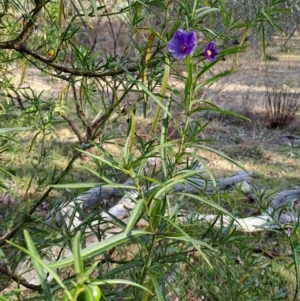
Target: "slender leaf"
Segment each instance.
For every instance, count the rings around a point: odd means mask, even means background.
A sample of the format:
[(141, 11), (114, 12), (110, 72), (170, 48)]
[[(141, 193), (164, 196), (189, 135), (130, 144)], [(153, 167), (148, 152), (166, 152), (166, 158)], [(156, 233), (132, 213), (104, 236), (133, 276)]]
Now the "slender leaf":
[(160, 301), (166, 301), (166, 295), (165, 297), (162, 293), (162, 290), (160, 286), (158, 281), (157, 280), (156, 275), (152, 275), (151, 270), (148, 274), (149, 278), (150, 278), (154, 288), (156, 295), (157, 300)]
[(77, 232), (72, 240), (72, 251), (74, 258), (74, 267), (76, 275), (81, 276), (82, 272), (84, 272), (84, 266), (83, 261), (80, 255), (80, 246), (81, 240), (80, 242), (81, 234), (80, 232)]
[(28, 127), (16, 127), (14, 128), (0, 128), (0, 134), (3, 133), (14, 131), (23, 131), (32, 130), (32, 128)]
[(135, 206), (130, 215), (130, 217), (127, 223), (126, 230), (125, 228), (125, 233), (126, 235), (130, 234), (130, 233), (138, 220), (139, 219), (143, 208), (144, 203), (143, 199), (139, 199), (138, 201), (137, 199)]
[[(94, 244), (86, 248), (81, 250), (81, 256), (83, 260), (96, 256), (114, 247), (122, 244), (130, 240), (131, 238), (140, 236), (145, 235), (149, 235), (150, 233), (145, 231), (139, 230), (134, 230), (128, 235), (124, 232), (117, 234), (102, 241)], [(66, 267), (72, 265), (74, 261), (74, 259), (73, 255), (68, 257), (50, 264), (48, 266), (53, 269), (58, 268)]]
[(96, 285), (113, 284), (111, 285), (117, 284), (121, 284), (133, 286), (140, 288), (149, 292), (151, 296), (152, 295), (154, 294), (149, 290), (143, 286), (135, 282), (129, 280), (121, 279), (105, 279), (107, 280), (103, 280), (93, 281), (93, 284)]
[[(35, 263), (37, 264), (38, 271), (36, 271), (42, 273), (38, 276), (44, 276), (46, 275), (44, 271), (41, 269), (45, 270), (53, 277), (63, 290), (65, 290), (68, 296), (71, 298), (71, 296), (66, 287), (60, 278), (57, 274), (50, 266), (48, 263), (43, 262), (39, 256), (34, 254), (38, 251), (36, 251), (32, 252), (10, 241), (7, 241), (8, 244), (20, 250), (24, 253), (30, 256)], [(24, 234), (24, 236), (26, 231), (27, 232), (26, 237), (26, 244), (28, 240), (28, 244), (32, 251), (34, 247), (35, 248), (33, 243), (28, 233), (25, 229)], [(41, 283), (46, 286), (50, 284), (46, 284), (46, 278), (43, 278)], [(51, 298), (48, 300), (52, 300), (52, 296)], [(46, 288), (47, 292), (48, 288)]]
[(170, 235), (170, 236), (167, 235), (163, 238), (170, 239), (180, 241), (184, 241), (189, 243), (193, 245), (197, 250), (202, 257), (209, 266), (212, 267), (211, 263), (210, 262), (205, 253), (201, 250), (201, 246), (206, 248), (211, 251), (215, 250), (214, 249), (206, 243), (193, 238), (187, 233), (183, 230), (181, 226), (180, 226), (175, 222), (174, 222), (170, 219), (166, 217), (164, 217), (165, 220), (175, 228), (182, 234), (182, 236), (174, 235), (175, 236)]

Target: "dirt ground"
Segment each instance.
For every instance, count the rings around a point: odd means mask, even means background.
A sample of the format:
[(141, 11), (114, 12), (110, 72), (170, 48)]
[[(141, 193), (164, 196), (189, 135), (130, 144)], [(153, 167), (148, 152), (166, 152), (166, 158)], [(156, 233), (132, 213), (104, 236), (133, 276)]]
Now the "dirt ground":
[[(250, 121), (228, 116), (211, 116), (211, 121), (206, 133), (211, 140), (212, 146), (222, 151), (245, 166), (246, 169), (253, 169), (262, 181), (257, 180), (261, 188), (274, 189), (285, 189), (294, 187), (299, 185), (299, 160), (300, 152), (297, 143), (292, 144), (282, 137), (288, 135), (299, 135), (300, 118), (298, 110), (293, 120), (286, 128), (270, 128), (270, 121), (266, 104), (268, 96), (273, 96), (274, 91), (285, 90), (287, 93), (286, 102), (300, 102), (299, 78), (300, 70), (300, 57), (299, 52), (284, 53), (280, 52), (280, 47), (268, 47), (266, 52), (269, 59), (265, 62), (256, 56), (262, 56), (251, 49), (241, 54), (239, 70), (233, 75), (216, 85), (215, 92), (211, 94), (212, 101), (224, 108), (248, 117)], [(212, 158), (211, 166), (218, 168), (222, 165), (227, 170), (233, 167), (225, 163), (225, 167), (218, 159)]]

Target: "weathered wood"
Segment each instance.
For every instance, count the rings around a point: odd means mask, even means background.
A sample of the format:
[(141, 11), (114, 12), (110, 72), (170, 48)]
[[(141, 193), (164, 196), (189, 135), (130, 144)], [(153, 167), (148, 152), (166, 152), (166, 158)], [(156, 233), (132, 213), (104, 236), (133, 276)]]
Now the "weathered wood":
[[(66, 222), (78, 205), (85, 210), (93, 207), (98, 204), (103, 205), (109, 203), (110, 199), (118, 197), (121, 199), (116, 205), (109, 209), (108, 213), (103, 212), (102, 217), (108, 220), (112, 220), (111, 215), (121, 219), (128, 216), (130, 210), (132, 210), (135, 204), (132, 200), (133, 199), (138, 197), (134, 191), (133, 182), (130, 178), (122, 184), (128, 186), (128, 191), (132, 185), (132, 190), (126, 193), (124, 189), (101, 187), (92, 188), (87, 191), (70, 202), (65, 206), (51, 210), (46, 219), (46, 223), (61, 223), (63, 218)], [(226, 189), (243, 181), (249, 179), (254, 174), (252, 170), (247, 172), (243, 171), (235, 174), (233, 176), (217, 180), (216, 188), (211, 181), (206, 181), (200, 178), (194, 177), (187, 178), (186, 185), (175, 185), (172, 189), (176, 192), (187, 192), (197, 194), (201, 191), (203, 191), (208, 194), (213, 193), (214, 191)], [(75, 227), (81, 222), (77, 220), (80, 217), (77, 215), (73, 222)], [(156, 188), (153, 185), (150, 189)]]
[(270, 214), (274, 214), (278, 208), (288, 205), (289, 208), (293, 210), (294, 204), (295, 201), (300, 198), (300, 189), (291, 189), (293, 190), (289, 190), (283, 191), (277, 194), (271, 202), (268, 208), (268, 213)]
[[(101, 187), (96, 187), (89, 190), (84, 194), (71, 201), (68, 205), (52, 210), (46, 220), (49, 223), (54, 222), (61, 223), (63, 218), (66, 223), (69, 223), (69, 218), (79, 205), (83, 209), (87, 209), (94, 206), (99, 203), (103, 205), (109, 202), (110, 198), (121, 198), (119, 202), (114, 206), (110, 206), (109, 210), (101, 212), (101, 217), (108, 222), (116, 218), (122, 220), (129, 216), (135, 205), (134, 199), (138, 197), (137, 193), (132, 190), (127, 192), (121, 189)], [(265, 213), (261, 216), (241, 219), (235, 219), (238, 225), (240, 220), (242, 227), (237, 227), (243, 231), (247, 229), (259, 231), (258, 227), (261, 227), (268, 216), (268, 225), (263, 226), (264, 231), (268, 227), (272, 228), (279, 224), (283, 225), (294, 221), (294, 201), (300, 198), (300, 189), (294, 189), (292, 190), (284, 191), (277, 194), (270, 203)], [(248, 183), (253, 175), (253, 171), (246, 172), (242, 171), (230, 177), (218, 180), (215, 188), (210, 181), (207, 182), (202, 179), (194, 177), (188, 178), (186, 185), (175, 185), (172, 189), (176, 192), (187, 192), (197, 194), (201, 191), (205, 191), (206, 194), (212, 193), (217, 190), (226, 189), (231, 186), (240, 183), (242, 191), (252, 202), (256, 197)], [(72, 226), (76, 227), (81, 223), (79, 215), (77, 213), (72, 221)], [(124, 184), (130, 187), (133, 183), (132, 180), (127, 180)]]
[(299, 147), (300, 145), (300, 136), (294, 135), (284, 135), (280, 137), (278, 142), (279, 144), (283, 144), (288, 145), (292, 147)]

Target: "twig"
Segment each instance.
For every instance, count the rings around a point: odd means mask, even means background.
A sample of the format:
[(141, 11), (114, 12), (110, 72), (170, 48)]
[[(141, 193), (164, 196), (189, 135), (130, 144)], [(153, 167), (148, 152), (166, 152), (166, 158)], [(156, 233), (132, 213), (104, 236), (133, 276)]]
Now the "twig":
[(36, 291), (40, 293), (43, 291), (41, 285), (36, 285), (28, 283), (24, 278), (13, 273), (12, 273), (6, 268), (2, 266), (0, 266), (0, 273), (1, 273), (7, 276), (11, 279), (18, 283), (19, 284), (31, 290)]

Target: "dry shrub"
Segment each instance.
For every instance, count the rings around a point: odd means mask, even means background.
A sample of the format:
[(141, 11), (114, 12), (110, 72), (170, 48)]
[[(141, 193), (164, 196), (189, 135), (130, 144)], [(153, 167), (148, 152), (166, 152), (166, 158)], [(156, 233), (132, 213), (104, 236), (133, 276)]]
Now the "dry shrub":
[(292, 121), (299, 108), (298, 93), (293, 93), (295, 92), (289, 90), (287, 86), (279, 89), (276, 85), (275, 87), (266, 90), (265, 99), (266, 120), (269, 128), (278, 128), (282, 129), (288, 126)]

